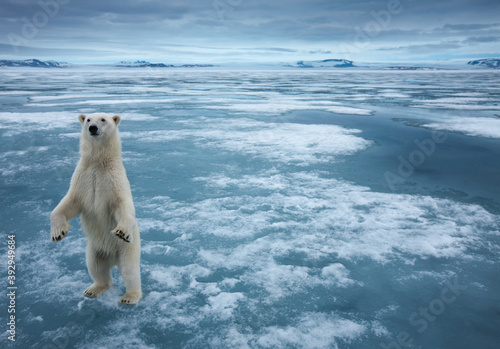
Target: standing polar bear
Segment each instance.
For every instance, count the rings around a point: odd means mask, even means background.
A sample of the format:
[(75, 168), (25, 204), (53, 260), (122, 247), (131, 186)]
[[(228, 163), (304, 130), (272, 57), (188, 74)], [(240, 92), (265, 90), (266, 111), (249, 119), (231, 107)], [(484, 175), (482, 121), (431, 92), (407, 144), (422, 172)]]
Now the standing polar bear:
[(121, 143), (117, 127), (121, 119), (117, 115), (112, 117), (104, 113), (96, 113), (88, 116), (81, 114), (78, 119), (82, 124), (80, 147), (81, 157), (72, 177), (69, 191), (50, 215), (52, 241), (59, 241), (66, 236), (70, 227), (68, 221), (80, 214), (82, 227), (88, 239), (86, 253), (88, 271), (94, 283), (84, 291), (84, 296), (97, 297), (112, 286), (111, 268), (117, 265), (126, 286), (126, 292), (119, 302), (126, 304), (135, 304), (142, 298), (140, 271), (140, 235), (135, 216), (135, 211), (130, 186), (121, 157)]

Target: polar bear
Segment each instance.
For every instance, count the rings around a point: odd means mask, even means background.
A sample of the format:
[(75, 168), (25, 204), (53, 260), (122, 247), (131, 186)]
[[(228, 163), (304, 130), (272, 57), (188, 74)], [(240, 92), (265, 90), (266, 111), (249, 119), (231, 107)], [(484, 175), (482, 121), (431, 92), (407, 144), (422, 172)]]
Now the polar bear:
[(83, 114), (78, 116), (82, 126), (80, 149), (81, 157), (72, 177), (69, 191), (52, 212), (50, 216), (52, 241), (59, 241), (66, 236), (70, 227), (68, 221), (80, 214), (82, 227), (87, 239), (86, 260), (89, 273), (94, 283), (84, 291), (84, 296), (97, 297), (112, 286), (111, 267), (117, 266), (126, 286), (126, 292), (119, 302), (126, 304), (136, 304), (142, 296), (140, 270), (140, 235), (135, 216), (135, 211), (130, 186), (121, 157), (121, 143), (117, 127), (121, 118), (117, 115), (112, 117), (104, 113), (96, 113), (87, 116)]

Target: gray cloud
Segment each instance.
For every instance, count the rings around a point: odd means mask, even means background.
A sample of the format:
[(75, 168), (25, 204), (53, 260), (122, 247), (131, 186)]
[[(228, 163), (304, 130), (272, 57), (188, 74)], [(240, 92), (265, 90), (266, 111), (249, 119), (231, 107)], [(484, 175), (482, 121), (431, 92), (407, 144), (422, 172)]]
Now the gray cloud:
[[(432, 0), (375, 0), (371, 1), (347, 0), (274, 0), (203, 0), (177, 1), (93, 0), (81, 1), (71, 0), (64, 5), (57, 5), (59, 0), (6, 0), (0, 7), (0, 54), (6, 57), (33, 55), (38, 51), (41, 56), (56, 59), (61, 55), (70, 60), (72, 55), (83, 61), (88, 54), (90, 60), (110, 60), (116, 57), (133, 58), (165, 57), (164, 61), (173, 60), (201, 60), (205, 57), (238, 60), (243, 55), (273, 57), (278, 60), (308, 58), (303, 55), (327, 58), (336, 52), (336, 47), (354, 45), (364, 35), (365, 46), (357, 54), (359, 58), (369, 60), (372, 54), (379, 52), (404, 52), (407, 59), (425, 52), (458, 50), (467, 46), (487, 50), (500, 34), (500, 25), (497, 21), (497, 15), (500, 11), (500, 2), (491, 0), (446, 0), (439, 2)], [(35, 25), (36, 35), (24, 35), (29, 25)], [(12, 46), (13, 37), (24, 39)], [(45, 13), (47, 23), (39, 25)]]
[(475, 23), (477, 24), (447, 24), (442, 27), (442, 29), (446, 30), (457, 31), (472, 31), (479, 30), (492, 29), (497, 28), (499, 24), (479, 24)]
[(457, 49), (461, 47), (460, 43), (451, 42), (446, 43), (429, 44), (411, 45), (397, 47), (385, 48), (378, 49), (384, 51), (406, 51), (415, 54), (429, 54), (429, 52), (435, 52), (436, 50), (445, 51), (443, 50)]
[(500, 37), (496, 36), (484, 36), (480, 37), (470, 37), (464, 40), (463, 43), (467, 44), (471, 44), (490, 43), (500, 42)]

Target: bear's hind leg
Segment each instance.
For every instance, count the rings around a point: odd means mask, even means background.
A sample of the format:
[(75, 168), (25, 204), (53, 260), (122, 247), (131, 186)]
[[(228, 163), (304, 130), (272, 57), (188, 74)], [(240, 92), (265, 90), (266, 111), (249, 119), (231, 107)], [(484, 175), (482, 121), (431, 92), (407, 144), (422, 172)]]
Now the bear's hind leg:
[[(118, 262), (118, 268), (126, 286), (126, 294), (120, 299), (120, 303), (125, 304), (137, 304), (142, 297), (140, 269), (140, 248), (135, 252), (133, 248), (129, 248), (127, 252), (122, 254)], [(132, 243), (134, 244), (139, 243), (137, 240)]]
[(111, 269), (113, 265), (113, 257), (110, 255), (97, 250), (89, 244), (87, 246), (87, 265), (89, 273), (94, 282), (94, 283), (84, 291), (84, 295), (88, 297), (98, 297), (108, 289), (110, 288), (113, 282), (112, 280)]

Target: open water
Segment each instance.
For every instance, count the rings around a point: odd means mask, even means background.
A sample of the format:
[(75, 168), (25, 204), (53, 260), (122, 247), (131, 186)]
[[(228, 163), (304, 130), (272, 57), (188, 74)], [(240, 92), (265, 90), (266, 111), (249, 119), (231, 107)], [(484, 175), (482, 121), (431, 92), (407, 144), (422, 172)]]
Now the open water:
[[(0, 306), (3, 348), (500, 348), (500, 71), (267, 71), (92, 69), (5, 69), (0, 71), (0, 274), (4, 280)], [(117, 270), (113, 272), (115, 283), (101, 298), (87, 299), (81, 293), (92, 282), (85, 267), (85, 239), (78, 219), (74, 219), (68, 236), (60, 242), (51, 243), (49, 214), (66, 192), (79, 156), (80, 113), (121, 114), (120, 130), (124, 163), (132, 188), (142, 240), (142, 275), (144, 298), (136, 307), (117, 304), (125, 289)], [(15, 342), (9, 341), (8, 238), (14, 234), (16, 258)]]

